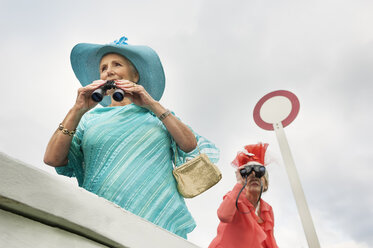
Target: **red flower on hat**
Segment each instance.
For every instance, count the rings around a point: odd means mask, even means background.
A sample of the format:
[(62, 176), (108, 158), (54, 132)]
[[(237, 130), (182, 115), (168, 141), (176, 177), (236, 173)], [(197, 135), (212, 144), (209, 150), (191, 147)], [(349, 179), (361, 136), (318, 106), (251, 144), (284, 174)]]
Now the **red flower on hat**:
[(247, 145), (245, 146), (243, 151), (238, 152), (236, 158), (232, 161), (232, 165), (237, 168), (248, 163), (249, 162), (254, 161), (259, 163), (263, 165), (265, 165), (264, 163), (265, 155), (267, 148), (269, 144), (265, 143), (259, 143), (257, 144), (253, 144)]

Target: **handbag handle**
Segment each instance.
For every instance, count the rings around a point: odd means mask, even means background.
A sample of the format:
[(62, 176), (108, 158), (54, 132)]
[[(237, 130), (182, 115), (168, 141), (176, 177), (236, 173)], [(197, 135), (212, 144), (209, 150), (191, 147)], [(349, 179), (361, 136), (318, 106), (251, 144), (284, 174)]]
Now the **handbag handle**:
[[(175, 164), (174, 162), (174, 169), (176, 167), (177, 163), (177, 145), (175, 141), (175, 151), (174, 149), (175, 157), (174, 155), (175, 162), (174, 160)], [(201, 152), (198, 145), (198, 140), (197, 143), (197, 148), (200, 156)]]

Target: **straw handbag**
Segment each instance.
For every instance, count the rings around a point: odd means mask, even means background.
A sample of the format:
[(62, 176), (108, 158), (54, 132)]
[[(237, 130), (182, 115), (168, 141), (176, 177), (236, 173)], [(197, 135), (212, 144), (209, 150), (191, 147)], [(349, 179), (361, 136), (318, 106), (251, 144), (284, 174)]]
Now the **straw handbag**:
[[(216, 184), (222, 179), (222, 175), (219, 169), (209, 159), (206, 154), (201, 154), (199, 150), (199, 155), (196, 157), (177, 167), (174, 167), (173, 174), (177, 182), (177, 187), (180, 194), (185, 198), (192, 198), (202, 193), (210, 188)], [(176, 153), (175, 151), (175, 165), (176, 163)]]

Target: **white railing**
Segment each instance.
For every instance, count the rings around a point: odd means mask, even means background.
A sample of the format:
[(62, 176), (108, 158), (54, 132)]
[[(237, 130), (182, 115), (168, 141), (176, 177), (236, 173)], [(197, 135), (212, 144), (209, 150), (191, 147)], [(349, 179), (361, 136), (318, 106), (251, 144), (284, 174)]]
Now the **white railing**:
[(43, 247), (54, 248), (70, 247), (68, 248), (101, 247), (161, 248), (197, 248), (197, 246), (121, 208), (114, 204), (64, 180), (59, 176), (50, 174), (12, 158), (0, 152), (0, 247), (24, 248), (29, 247), (36, 248)]

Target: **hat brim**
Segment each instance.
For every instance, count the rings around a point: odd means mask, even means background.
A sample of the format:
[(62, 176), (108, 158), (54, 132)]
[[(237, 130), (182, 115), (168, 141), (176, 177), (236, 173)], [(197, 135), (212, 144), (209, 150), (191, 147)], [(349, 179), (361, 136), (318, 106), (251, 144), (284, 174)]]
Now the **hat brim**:
[[(83, 87), (91, 83), (96, 80), (100, 79), (99, 67), (101, 59), (105, 54), (112, 53), (117, 53), (127, 58), (132, 63), (139, 73), (139, 79), (138, 84), (143, 86), (148, 93), (156, 100), (160, 100), (163, 94), (165, 86), (165, 76), (161, 62), (155, 51), (149, 47), (145, 46), (123, 45), (110, 44), (106, 45), (83, 43), (78, 44), (72, 49), (70, 57), (72, 67), (75, 74)], [(111, 101), (110, 97), (106, 96), (100, 103), (102, 106), (106, 106), (110, 105)]]

